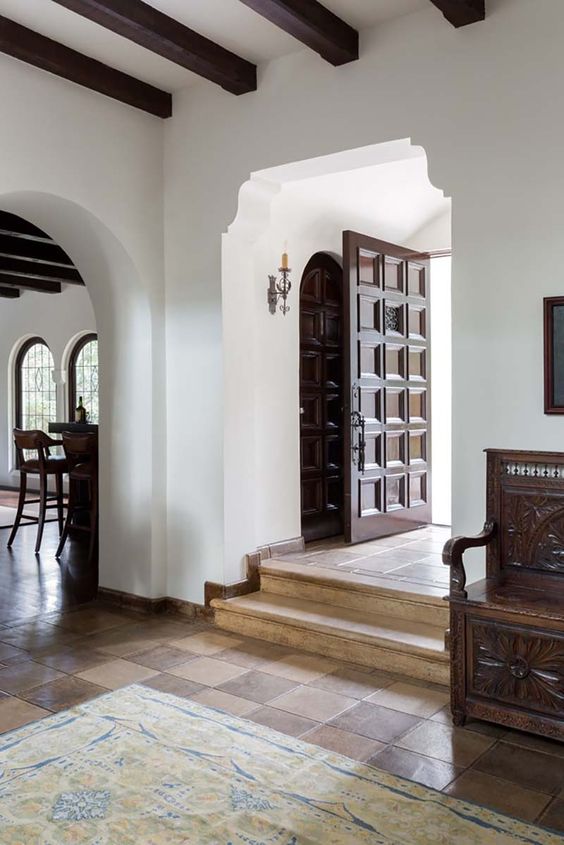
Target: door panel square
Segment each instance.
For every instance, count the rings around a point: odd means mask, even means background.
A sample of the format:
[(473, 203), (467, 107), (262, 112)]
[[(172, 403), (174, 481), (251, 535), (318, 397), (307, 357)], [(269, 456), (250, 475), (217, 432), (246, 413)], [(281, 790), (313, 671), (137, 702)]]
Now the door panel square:
[(385, 434), (386, 450), (386, 467), (401, 465), (406, 464), (406, 437), (405, 432), (389, 432)]
[(328, 428), (337, 427), (341, 425), (342, 414), (341, 405), (341, 399), (340, 395), (335, 395), (331, 394), (326, 396), (326, 416), (325, 423)]
[(414, 464), (427, 461), (427, 448), (426, 439), (427, 435), (425, 431), (409, 431), (409, 460), (410, 464)]
[(371, 470), (383, 467), (382, 466), (382, 435), (378, 432), (365, 431), (365, 470)]
[(371, 421), (382, 422), (382, 391), (378, 388), (373, 389), (362, 387), (360, 391), (360, 411), (367, 420)]
[(366, 343), (360, 342), (358, 355), (360, 368), (359, 377), (364, 378), (380, 378), (382, 373), (381, 352), (381, 344), (375, 343)]
[(426, 325), (426, 310), (423, 306), (408, 305), (408, 333), (410, 338), (419, 339), (426, 339), (427, 334)]
[(409, 380), (425, 381), (427, 377), (426, 366), (426, 351), (424, 348), (409, 346), (408, 359), (409, 361), (408, 370)]
[(332, 345), (339, 346), (341, 343), (341, 339), (342, 329), (340, 316), (326, 313), (325, 316), (325, 331), (324, 340), (327, 345)]
[(360, 248), (358, 251), (358, 280), (359, 284), (366, 284), (381, 287), (380, 272), (380, 254)]
[(301, 375), (302, 383), (308, 386), (317, 387), (321, 387), (321, 376), (322, 362), (321, 353), (311, 352), (301, 352)]
[(321, 345), (322, 341), (322, 322), (320, 312), (306, 310), (302, 309), (300, 317), (300, 324), (301, 344)]
[(302, 513), (309, 515), (320, 513), (322, 511), (323, 497), (323, 486), (321, 480), (302, 480), (301, 488), (302, 504)]
[(321, 274), (319, 270), (313, 272), (302, 282), (300, 294), (301, 299), (316, 303), (321, 303), (322, 299), (322, 283)]
[(326, 466), (329, 471), (341, 470), (343, 465), (343, 442), (341, 436), (329, 436), (325, 438), (326, 450)]
[(385, 476), (385, 508), (386, 512), (392, 512), (406, 507), (406, 477), (403, 473)]
[(301, 423), (302, 429), (315, 428), (321, 428), (322, 424), (322, 414), (321, 395), (315, 395), (313, 396), (302, 396), (301, 401), (301, 407), (303, 411), (301, 415)]
[(301, 467), (302, 471), (321, 471), (322, 465), (322, 444), (321, 437), (301, 437)]
[(338, 279), (327, 273), (325, 275), (325, 288), (324, 295), (325, 303), (330, 306), (337, 307), (341, 305), (342, 293), (341, 285)]
[(343, 496), (342, 489), (342, 482), (340, 478), (336, 479), (328, 479), (325, 488), (325, 506), (326, 510), (339, 510), (342, 506), (342, 500)]
[(386, 379), (400, 379), (402, 380), (406, 378), (406, 366), (405, 347), (393, 344), (385, 344), (385, 375)]
[(359, 322), (359, 331), (371, 330), (381, 332), (381, 312), (382, 300), (361, 294), (358, 298)]
[(328, 387), (337, 387), (341, 385), (342, 375), (342, 357), (338, 354), (327, 354), (325, 357), (325, 385)]
[(426, 422), (427, 417), (426, 408), (426, 391), (417, 389), (409, 389), (409, 421), (415, 423), (422, 422)]
[(408, 295), (425, 298), (426, 294), (426, 270), (424, 266), (414, 262), (408, 262), (407, 266), (408, 286)]
[(406, 421), (406, 401), (405, 390), (402, 388), (386, 388), (386, 424), (398, 424)]
[(359, 492), (360, 516), (371, 516), (382, 512), (382, 480), (379, 476), (378, 478), (364, 478), (359, 481)]
[(424, 472), (410, 473), (409, 478), (409, 507), (415, 507), (425, 505), (427, 502), (427, 474)]
[(399, 259), (389, 256), (384, 256), (384, 285), (385, 289), (400, 293), (404, 293), (404, 263)]

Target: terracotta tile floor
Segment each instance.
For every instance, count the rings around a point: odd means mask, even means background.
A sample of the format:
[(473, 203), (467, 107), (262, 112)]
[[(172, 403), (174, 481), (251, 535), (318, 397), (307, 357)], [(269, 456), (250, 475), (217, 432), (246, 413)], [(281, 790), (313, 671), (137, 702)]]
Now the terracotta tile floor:
[(84, 568), (74, 571), (72, 557), (60, 566), (52, 559), (53, 529), (46, 532), (46, 545), (39, 561), (33, 555), (33, 528), (25, 528), (12, 555), (5, 552), (5, 532), (0, 530), (0, 733), (136, 681), (226, 711), (454, 795), (564, 832), (564, 745), (472, 721), (465, 729), (450, 727), (447, 691), (443, 688), (345, 664), (257, 640), (249, 640), (214, 629), (209, 623), (173, 617), (147, 616), (94, 602), (84, 603)]
[(382, 584), (382, 579), (412, 584), (420, 593), (429, 588), (439, 588), (448, 591), (448, 569), (442, 564), (441, 552), (446, 541), (451, 535), (451, 528), (446, 526), (430, 525), (420, 529), (355, 545), (346, 545), (341, 537), (307, 544), (305, 551), (284, 555), (278, 558), (311, 567), (335, 569), (373, 578)]

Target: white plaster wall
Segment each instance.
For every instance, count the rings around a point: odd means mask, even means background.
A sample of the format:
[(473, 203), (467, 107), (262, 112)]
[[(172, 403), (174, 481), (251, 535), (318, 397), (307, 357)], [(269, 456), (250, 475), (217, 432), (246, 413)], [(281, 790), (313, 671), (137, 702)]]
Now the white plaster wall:
[(18, 300), (0, 299), (0, 485), (15, 486), (19, 485), (19, 474), (14, 468), (14, 454), (11, 435), (11, 430), (15, 424), (14, 367), (15, 352), (21, 345), (23, 340), (33, 336), (43, 337), (52, 352), (56, 374), (58, 419), (68, 419), (68, 398), (64, 360), (66, 348), (72, 338), (86, 331), (96, 331), (95, 317), (86, 288), (67, 285), (59, 295), (47, 295), (30, 291), (24, 292)]
[[(228, 389), (224, 389), (224, 361), (240, 359), (247, 344), (248, 322), (241, 308), (228, 308), (222, 350), (221, 237), (235, 216), (239, 189), (252, 172), (276, 165), (399, 138), (410, 138), (427, 152), (432, 182), (453, 197), (453, 475), (453, 513), (455, 531), (472, 532), (480, 528), (484, 515), (484, 447), (561, 448), (562, 421), (542, 415), (542, 296), (562, 291), (559, 270), (564, 212), (561, 143), (564, 120), (559, 107), (564, 80), (564, 4), (559, 0), (489, 0), (487, 21), (455, 31), (432, 7), (361, 34), (361, 61), (335, 70), (307, 50), (261, 66), (259, 91), (237, 99), (203, 84), (175, 95), (175, 117), (166, 127), (166, 228), (169, 481), (169, 593), (200, 601), (204, 579), (227, 581), (240, 577), (241, 561), (224, 539), (224, 501), (227, 539), (236, 495), (238, 466), (252, 467), (255, 431), (245, 431), (239, 401), (249, 390), (244, 366), (240, 367), (241, 392), (237, 390), (236, 373), (230, 372)], [(249, 281), (236, 265), (226, 284), (242, 289)], [(260, 399), (266, 405), (276, 405), (276, 377)], [(261, 490), (248, 481), (242, 494), (260, 498)], [(228, 436), (234, 420), (238, 438)]]
[[(164, 319), (162, 206), (162, 121), (6, 57), (0, 57), (0, 101), (2, 105), (2, 131), (0, 135), (0, 208), (19, 214), (45, 230), (68, 252), (83, 275), (93, 305), (100, 342), (102, 416), (100, 421), (101, 477), (100, 585), (148, 596), (163, 594), (166, 580), (164, 396)], [(0, 420), (4, 440), (7, 423), (5, 415)]]

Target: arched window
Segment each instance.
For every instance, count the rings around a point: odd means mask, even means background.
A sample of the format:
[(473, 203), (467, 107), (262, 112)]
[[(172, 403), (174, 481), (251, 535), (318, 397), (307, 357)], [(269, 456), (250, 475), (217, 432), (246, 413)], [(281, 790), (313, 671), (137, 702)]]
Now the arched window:
[(82, 336), (74, 347), (69, 360), (69, 419), (74, 421), (74, 412), (81, 396), (88, 415), (88, 422), (97, 424), (99, 420), (98, 373), (98, 340), (95, 332)]
[(56, 401), (56, 386), (53, 380), (54, 361), (50, 349), (42, 338), (34, 337), (25, 342), (18, 353), (16, 361), (16, 426), (21, 429), (28, 430), (38, 429), (47, 432), (49, 421), (56, 421), (57, 414)]

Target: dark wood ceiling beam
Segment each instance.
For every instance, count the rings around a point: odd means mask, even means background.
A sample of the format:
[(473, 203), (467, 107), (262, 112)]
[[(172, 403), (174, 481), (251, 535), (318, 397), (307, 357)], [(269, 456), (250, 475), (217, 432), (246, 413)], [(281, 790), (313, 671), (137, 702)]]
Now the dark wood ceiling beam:
[(37, 227), (30, 223), (26, 220), (12, 213), (0, 210), (0, 229), (5, 233), (10, 233), (24, 235), (37, 239), (52, 241), (51, 237)]
[(33, 239), (23, 236), (17, 236), (3, 233), (0, 229), (0, 255), (10, 256), (15, 258), (39, 260), (72, 267), (73, 263), (67, 254), (58, 246), (54, 243)]
[(359, 37), (358, 32), (316, 0), (241, 0), (244, 4), (318, 53), (331, 64), (338, 66), (359, 59)]
[(73, 267), (64, 267), (4, 256), (0, 256), (0, 273), (8, 273), (17, 278), (21, 277), (25, 279), (29, 278), (50, 279), (68, 284), (84, 285), (84, 283), (78, 271)]
[(169, 60), (219, 85), (237, 96), (257, 89), (256, 66), (149, 5), (141, 0), (53, 0), (61, 5)]
[(172, 113), (172, 96), (168, 93), (97, 61), (0, 15), (0, 51), (24, 62), (117, 100), (162, 118), (170, 117)]
[(57, 294), (62, 292), (61, 282), (31, 278), (26, 278), (5, 273), (0, 272), (0, 287), (6, 286), (23, 290), (29, 290), (44, 293)]
[(20, 298), (21, 292), (19, 288), (4, 287), (0, 287), (0, 298), (11, 298), (9, 299)]
[(485, 0), (430, 0), (443, 14), (446, 19), (454, 26), (458, 28), (464, 26), (484, 20), (486, 12), (485, 7)]

